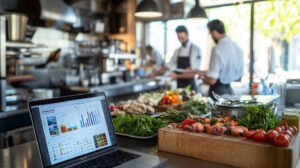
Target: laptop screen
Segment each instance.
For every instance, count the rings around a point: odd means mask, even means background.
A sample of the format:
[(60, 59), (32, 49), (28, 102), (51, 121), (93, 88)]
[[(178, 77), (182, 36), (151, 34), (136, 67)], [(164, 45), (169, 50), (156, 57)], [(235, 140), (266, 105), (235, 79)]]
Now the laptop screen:
[[(31, 107), (32, 115), (40, 115), (38, 116), (32, 116), (40, 119), (41, 129), (37, 134), (40, 145), (41, 155), (45, 166), (50, 166), (61, 163), (68, 160), (109, 147), (116, 144), (116, 141), (113, 132), (108, 106), (104, 94), (103, 96), (99, 95), (99, 96), (60, 102), (39, 105)], [(41, 149), (43, 142), (47, 149)], [(39, 135), (41, 131), (44, 135), (43, 136)]]

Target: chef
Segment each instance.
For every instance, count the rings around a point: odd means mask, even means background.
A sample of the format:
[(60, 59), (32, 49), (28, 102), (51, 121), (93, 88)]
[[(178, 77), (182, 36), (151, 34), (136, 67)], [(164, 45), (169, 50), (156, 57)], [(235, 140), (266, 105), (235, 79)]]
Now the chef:
[(212, 50), (209, 67), (208, 71), (198, 71), (198, 75), (202, 78), (204, 83), (210, 85), (209, 96), (213, 98), (212, 91), (220, 95), (229, 94), (230, 96), (233, 92), (230, 84), (235, 81), (240, 80), (243, 75), (243, 68), (244, 64), (243, 57), (243, 53), (239, 46), (229, 38), (226, 34), (224, 24), (219, 20), (213, 20), (207, 24), (209, 31), (212, 38), (216, 44)]
[(162, 66), (164, 62), (162, 57), (161, 54), (150, 45), (146, 46), (147, 55), (147, 59), (146, 66), (162, 67), (160, 66)]
[(198, 89), (195, 74), (189, 73), (181, 73), (187, 70), (191, 70), (198, 71), (200, 70), (201, 60), (201, 52), (200, 48), (189, 40), (187, 28), (185, 26), (181, 25), (176, 28), (177, 37), (181, 44), (181, 45), (182, 46), (175, 50), (174, 54), (169, 63), (164, 66), (157, 71), (149, 75), (149, 77), (152, 77), (163, 74), (169, 70), (177, 73), (171, 73), (170, 76), (172, 79), (177, 80), (177, 87), (180, 88), (184, 88), (188, 86), (190, 86), (192, 90), (196, 91), (197, 93)]

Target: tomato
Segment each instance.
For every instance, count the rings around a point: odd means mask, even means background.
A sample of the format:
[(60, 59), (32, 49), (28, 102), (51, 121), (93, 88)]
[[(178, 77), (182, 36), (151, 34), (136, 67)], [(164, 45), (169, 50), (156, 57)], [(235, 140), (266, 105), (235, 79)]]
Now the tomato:
[(257, 130), (254, 135), (253, 138), (255, 141), (264, 142), (267, 140), (267, 136), (265, 132), (266, 131), (261, 130)]
[(109, 107), (110, 112), (113, 112), (114, 111), (114, 107), (115, 106), (111, 105)]
[(285, 132), (285, 126), (280, 126), (283, 132), (284, 130)]
[(274, 143), (276, 146), (285, 147), (289, 146), (290, 141), (289, 141), (287, 136), (289, 135), (280, 134), (274, 139)]
[(283, 127), (285, 128), (286, 131), (288, 128), (288, 124), (285, 120), (283, 123)]
[(269, 130), (267, 133), (267, 138), (269, 142), (274, 142), (274, 139), (278, 136), (278, 132), (275, 130)]
[(297, 127), (295, 126), (290, 127), (294, 130), (294, 136), (297, 132)]
[(289, 127), (288, 129), (294, 136), (295, 134), (294, 129), (291, 127)]
[(245, 130), (244, 133), (243, 133), (247, 140), (248, 139), (252, 139), (255, 133), (255, 130), (248, 130), (250, 131)]
[(283, 133), (281, 132), (283, 131), (281, 127), (277, 127), (273, 130), (275, 130), (279, 133)]
[(289, 130), (285, 130), (283, 133), (283, 134), (287, 134), (288, 135), (292, 138), (293, 137), (293, 133)]

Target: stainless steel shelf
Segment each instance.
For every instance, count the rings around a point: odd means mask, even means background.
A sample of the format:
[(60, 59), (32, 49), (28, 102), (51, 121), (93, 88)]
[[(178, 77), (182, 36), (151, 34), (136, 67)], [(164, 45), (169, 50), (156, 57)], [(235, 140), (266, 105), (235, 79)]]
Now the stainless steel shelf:
[(27, 42), (19, 42), (7, 41), (6, 43), (6, 47), (17, 48), (41, 48), (46, 47), (45, 45), (37, 44), (35, 44)]

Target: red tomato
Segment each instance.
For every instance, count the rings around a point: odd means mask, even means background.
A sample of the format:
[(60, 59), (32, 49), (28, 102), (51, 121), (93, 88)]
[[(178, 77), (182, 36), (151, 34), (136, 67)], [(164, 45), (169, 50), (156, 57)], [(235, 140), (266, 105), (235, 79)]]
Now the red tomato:
[(244, 133), (243, 133), (247, 140), (248, 139), (252, 139), (255, 133), (255, 130), (248, 130), (250, 131), (245, 130)]
[(289, 127), (288, 129), (294, 136), (295, 134), (294, 129), (291, 127)]
[(256, 131), (256, 132), (253, 137), (253, 138), (255, 141), (264, 142), (267, 140), (267, 136), (265, 132), (266, 131), (260, 130)]
[(277, 127), (273, 130), (275, 130), (279, 133), (283, 133), (281, 132), (283, 131), (281, 127)]
[(285, 132), (285, 126), (280, 126), (283, 132), (284, 130)]
[(114, 111), (114, 107), (115, 106), (111, 105), (109, 107), (110, 112), (113, 112)]
[(287, 134), (288, 135), (292, 138), (293, 137), (293, 133), (289, 130), (285, 130), (283, 133), (283, 134)]
[(274, 142), (274, 137), (275, 139), (278, 135), (278, 132), (275, 130), (269, 130), (267, 133), (267, 138), (269, 142)]
[(289, 141), (287, 136), (289, 135), (280, 134), (274, 139), (274, 143), (276, 146), (285, 147), (289, 146), (290, 141)]
[(290, 127), (294, 130), (294, 136), (297, 132), (297, 127), (295, 126)]

